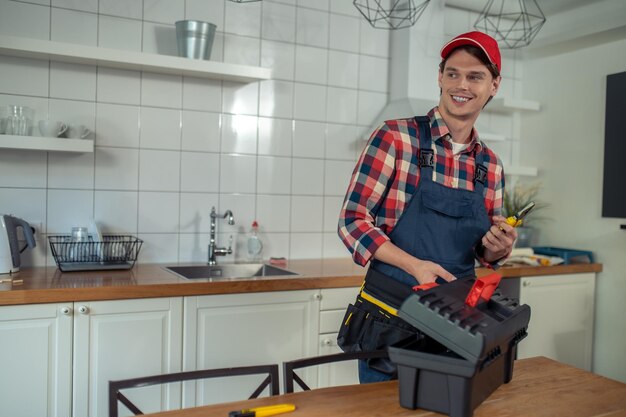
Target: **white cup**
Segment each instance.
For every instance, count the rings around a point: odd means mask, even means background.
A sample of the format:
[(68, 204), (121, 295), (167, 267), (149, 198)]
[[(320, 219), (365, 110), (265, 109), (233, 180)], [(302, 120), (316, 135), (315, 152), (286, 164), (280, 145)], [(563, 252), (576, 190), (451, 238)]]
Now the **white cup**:
[(68, 127), (65, 123), (61, 122), (52, 122), (48, 120), (40, 120), (38, 126), (39, 126), (39, 130), (42, 136), (49, 137), (59, 137), (67, 131)]
[(88, 138), (91, 134), (92, 133), (90, 129), (83, 125), (70, 125), (68, 131), (68, 137), (71, 138), (75, 138), (84, 139)]

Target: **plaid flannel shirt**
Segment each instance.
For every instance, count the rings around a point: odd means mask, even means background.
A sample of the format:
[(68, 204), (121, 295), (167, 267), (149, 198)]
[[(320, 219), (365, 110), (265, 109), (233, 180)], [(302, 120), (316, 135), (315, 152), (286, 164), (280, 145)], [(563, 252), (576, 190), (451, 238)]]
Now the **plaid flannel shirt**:
[[(356, 264), (365, 265), (381, 245), (389, 240), (389, 236), (418, 186), (420, 174), (417, 158), (419, 154), (418, 126), (414, 118), (386, 121), (373, 133), (354, 170), (340, 214), (338, 229), (339, 236), (350, 251)], [(447, 187), (474, 190), (475, 151), (484, 151), (483, 163), (487, 168), (487, 181), (484, 188), (485, 207), (489, 216), (501, 214), (503, 200), (504, 176), (501, 161), (480, 139), (474, 128), (469, 146), (457, 155), (453, 154), (450, 133), (436, 106), (429, 113), (432, 143), (435, 160), (432, 180)], [(490, 267), (495, 266), (477, 258), (484, 265)]]

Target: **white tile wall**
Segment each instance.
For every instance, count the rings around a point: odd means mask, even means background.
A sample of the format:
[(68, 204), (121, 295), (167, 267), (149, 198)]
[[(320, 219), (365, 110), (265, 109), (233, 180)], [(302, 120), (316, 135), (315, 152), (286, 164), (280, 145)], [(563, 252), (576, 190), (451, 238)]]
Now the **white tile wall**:
[(295, 42), (295, 30), (296, 8), (291, 5), (280, 4), (268, 2), (261, 2), (263, 7), (262, 30), (262, 37), (265, 39), (287, 42)]
[(320, 48), (298, 45), (296, 48), (295, 73), (295, 81), (320, 84), (325, 84), (327, 79), (328, 63), (328, 50)]
[[(37, 120), (48, 119), (84, 125), (94, 131), (96, 149), (93, 154), (72, 154), (1, 150), (0, 155), (0, 210), (43, 224), (43, 233), (68, 233), (73, 226), (97, 219), (105, 233), (134, 234), (145, 241), (138, 262), (206, 262), (211, 207), (234, 212), (236, 224), (232, 226), (218, 220), (218, 245), (225, 246), (233, 234), (236, 253), (220, 261), (245, 260), (245, 236), (253, 220), (259, 221), (265, 257), (309, 258), (350, 256), (336, 236), (337, 214), (362, 141), (358, 137), (386, 102), (389, 32), (370, 29), (349, 1), (311, 0), (271, 0), (243, 5), (221, 0), (79, 0), (23, 1), (1, 0), (0, 5), (0, 34), (170, 55), (177, 55), (174, 21), (187, 18), (209, 21), (218, 25), (211, 60), (273, 68), (272, 81), (238, 83), (2, 56), (0, 60), (0, 105), (19, 104), (34, 107)], [(24, 258), (35, 264), (53, 263), (43, 234), (39, 251)]]
[(17, 36), (22, 36), (37, 39), (49, 39), (50, 33), (50, 7), (41, 7), (36, 5), (9, 1), (4, 1), (0, 3), (0, 33), (4, 35)]
[(142, 215), (138, 220), (138, 233), (177, 233), (179, 230), (179, 195), (176, 193), (154, 192), (139, 192), (138, 206)]
[(96, 83), (96, 67), (89, 65), (82, 65), (57, 62), (50, 62), (50, 97), (78, 100), (95, 101)]
[(90, 13), (83, 12), (64, 9), (60, 9), (52, 8), (51, 19), (51, 40), (66, 43), (72, 43), (97, 46), (97, 15)]
[(135, 51), (137, 52), (141, 51), (142, 29), (141, 21), (111, 16), (100, 15), (98, 22), (98, 46), (106, 48)]
[(266, 40), (262, 40), (261, 49), (261, 66), (263, 67), (272, 68), (273, 79), (286, 80), (294, 80), (294, 67), (295, 45), (281, 42), (277, 42)]
[(292, 195), (324, 195), (324, 161), (320, 159), (309, 159), (293, 158), (292, 179)]
[(93, 189), (94, 185), (94, 153), (79, 154), (71, 153), (50, 153), (48, 157), (48, 187), (53, 188), (84, 189)]
[(97, 71), (97, 89), (96, 94), (98, 102), (103, 103), (103, 102), (134, 105), (139, 105), (141, 96), (141, 87), (140, 72), (134, 71), (116, 69), (99, 67)]
[(261, 14), (262, 2), (252, 2), (243, 6), (230, 1), (225, 3), (225, 16), (224, 31), (233, 34), (258, 38), (260, 37), (261, 25)]
[(139, 189), (154, 191), (160, 190), (167, 191), (179, 191), (180, 187), (180, 170), (181, 156), (180, 152), (156, 150), (140, 150), (139, 155)]
[(118, 16), (119, 17), (126, 17), (136, 19), (141, 19), (143, 14), (142, 7), (143, 0), (99, 0), (99, 13), (106, 15)]
[(140, 111), (140, 118), (141, 122), (140, 133), (140, 148), (164, 149), (175, 150), (180, 149), (181, 137), (181, 110), (168, 109), (148, 107), (142, 107)]
[[(304, 8), (298, 8), (296, 15), (296, 43), (324, 48), (328, 48), (329, 30), (329, 14), (324, 11), (313, 10)], [(322, 5), (324, 2), (313, 0), (306, 3)]]

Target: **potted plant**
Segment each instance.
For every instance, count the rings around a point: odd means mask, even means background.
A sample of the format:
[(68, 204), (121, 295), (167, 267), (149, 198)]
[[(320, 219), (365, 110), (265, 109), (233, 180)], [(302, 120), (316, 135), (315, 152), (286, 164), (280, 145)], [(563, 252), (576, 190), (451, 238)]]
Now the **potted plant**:
[(549, 205), (537, 198), (542, 183), (536, 182), (535, 183), (525, 184), (517, 183), (510, 189), (505, 189), (503, 205), (503, 216), (508, 217), (514, 215), (531, 202), (535, 203), (533, 210), (524, 218), (522, 226), (518, 227), (518, 238), (515, 245), (517, 247), (529, 247), (534, 244), (538, 233), (538, 229), (532, 226), (542, 218), (537, 213)]

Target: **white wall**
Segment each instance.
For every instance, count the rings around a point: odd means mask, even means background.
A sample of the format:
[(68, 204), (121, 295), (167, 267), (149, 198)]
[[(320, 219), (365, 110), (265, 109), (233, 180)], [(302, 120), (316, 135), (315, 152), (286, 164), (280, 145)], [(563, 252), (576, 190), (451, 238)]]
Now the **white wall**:
[(542, 112), (524, 115), (522, 130), (524, 141), (521, 157), (527, 164), (541, 166), (540, 179), (543, 183), (543, 198), (551, 204), (546, 214), (551, 220), (544, 223), (541, 238), (543, 244), (594, 251), (597, 261), (603, 264), (603, 272), (598, 274), (596, 302), (594, 357), (594, 372), (626, 382), (626, 255), (626, 232), (618, 227), (626, 220), (601, 218), (603, 167), (606, 75), (626, 71), (626, 39), (575, 51), (524, 60), (524, 92), (528, 98), (542, 102)]
[(44, 225), (37, 250), (24, 252), (25, 264), (52, 265), (45, 234), (68, 234), (72, 225), (85, 225), (92, 216), (104, 226), (104, 232), (136, 235), (145, 240), (139, 262), (206, 261), (210, 206), (233, 210), (237, 226), (230, 227), (220, 220), (218, 244), (227, 244), (229, 234), (238, 234), (240, 243), (253, 220), (258, 219), (265, 244), (264, 257), (312, 258), (350, 256), (336, 235), (337, 216), (349, 177), (362, 143), (358, 136), (387, 102), (388, 31), (372, 29), (348, 0), (271, 0), (242, 4), (221, 0), (34, 0), (29, 2), (0, 0), (0, 34), (175, 55), (174, 21), (186, 18), (212, 21), (218, 26), (212, 59), (274, 68), (273, 80), (258, 83), (240, 84), (0, 56), (0, 105), (24, 104), (36, 108), (36, 119), (62, 120), (95, 128), (96, 153), (79, 155), (0, 149), (0, 213), (9, 213)]

